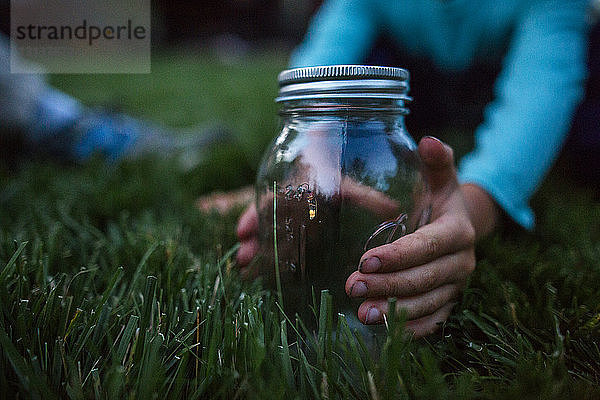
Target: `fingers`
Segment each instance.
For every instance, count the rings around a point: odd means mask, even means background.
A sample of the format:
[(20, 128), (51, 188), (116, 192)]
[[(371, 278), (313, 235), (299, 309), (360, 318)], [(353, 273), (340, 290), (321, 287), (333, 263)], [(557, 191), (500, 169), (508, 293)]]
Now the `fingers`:
[(254, 196), (254, 190), (252, 186), (246, 186), (239, 189), (226, 192), (216, 191), (204, 196), (201, 196), (196, 202), (197, 207), (204, 212), (210, 212), (211, 210), (215, 210), (221, 214), (226, 214), (236, 207), (245, 205), (251, 202)]
[(435, 221), (422, 227), (411, 234), (402, 237), (392, 243), (373, 248), (362, 255), (358, 270), (363, 273), (379, 273), (397, 271), (425, 264), (443, 256), (452, 253), (471, 247), (475, 239), (475, 232), (467, 219), (448, 214), (440, 217)]
[(237, 264), (242, 267), (247, 266), (257, 254), (259, 249), (259, 244), (257, 235), (258, 233), (258, 214), (255, 205), (250, 205), (240, 218), (237, 228), (237, 235), (241, 242), (241, 244), (236, 257)]
[[(423, 337), (431, 334), (439, 329), (439, 325), (448, 319), (452, 310), (456, 303), (454, 300), (460, 291), (455, 292), (452, 288), (443, 289), (448, 293), (440, 293), (440, 297), (439, 301), (428, 299), (423, 299), (422, 314), (411, 313), (407, 314), (409, 319), (406, 323), (405, 327), (408, 331), (412, 332), (415, 337)], [(388, 305), (387, 300), (377, 300), (373, 303), (366, 302), (361, 305), (358, 314), (360, 320), (366, 324), (379, 324), (384, 322), (383, 315), (387, 313), (388, 309)], [(411, 308), (405, 304), (399, 299), (397, 305), (398, 309), (410, 310)], [(447, 302), (442, 302), (447, 298)], [(435, 305), (439, 305), (437, 309)]]
[(413, 296), (425, 293), (450, 283), (464, 282), (475, 268), (475, 257), (473, 252), (468, 250), (441, 257), (421, 266), (394, 272), (365, 274), (358, 271), (350, 275), (345, 284), (346, 293), (351, 297), (364, 297), (368, 298), (383, 297), (396, 297), (400, 298)]
[(424, 166), (424, 174), (432, 192), (435, 193), (445, 189), (449, 185), (454, 186), (458, 186), (452, 148), (435, 138), (428, 136), (419, 141), (418, 151)]
[(407, 322), (405, 326), (407, 330), (412, 332), (416, 338), (427, 336), (437, 331), (442, 323), (448, 319), (456, 303), (450, 303), (445, 305), (432, 314), (423, 317), (418, 319)]
[[(448, 284), (421, 295), (411, 297), (397, 298), (396, 305), (396, 310), (406, 312), (406, 316), (408, 320), (414, 320), (432, 314), (440, 308), (458, 298), (462, 289), (461, 285), (457, 284)], [(357, 313), (360, 320), (366, 324), (375, 324), (383, 322), (383, 315), (388, 313), (389, 309), (389, 304), (387, 298), (366, 299), (360, 306)]]
[(236, 260), (237, 264), (241, 267), (247, 266), (253, 259), (259, 251), (259, 245), (258, 238), (255, 237), (249, 240), (241, 242), (240, 248), (238, 250)]
[(241, 241), (248, 239), (257, 235), (258, 231), (258, 215), (256, 207), (253, 203), (245, 211), (240, 218), (238, 224), (236, 232), (238, 237)]

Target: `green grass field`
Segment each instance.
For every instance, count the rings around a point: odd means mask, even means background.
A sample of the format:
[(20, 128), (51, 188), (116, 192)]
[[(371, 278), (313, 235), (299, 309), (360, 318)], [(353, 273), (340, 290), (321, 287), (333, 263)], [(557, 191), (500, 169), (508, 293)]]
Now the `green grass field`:
[[(258, 398), (450, 399), (455, 398), (508, 399), (600, 399), (600, 205), (592, 194), (565, 181), (559, 171), (553, 171), (533, 202), (539, 225), (531, 234), (509, 226), (478, 245), (478, 267), (454, 315), (436, 335), (416, 342), (403, 336), (401, 316), (390, 315), (387, 338), (377, 354), (370, 354), (341, 318), (335, 327), (327, 295), (314, 309), (319, 328), (316, 335), (305, 334), (302, 322), (284, 319), (272, 296), (256, 282), (241, 282), (232, 261), (236, 246), (234, 229), (239, 210), (225, 217), (202, 214), (194, 209), (195, 197), (214, 189), (228, 189), (252, 182), (262, 152), (277, 130), (276, 73), (285, 66), (285, 55), (270, 54), (250, 58), (241, 65), (226, 65), (203, 53), (153, 58), (153, 74), (136, 76), (82, 75), (51, 77), (54, 84), (93, 106), (108, 106), (178, 128), (224, 121), (236, 133), (238, 144), (213, 153), (202, 168), (183, 173), (170, 161), (147, 160), (110, 167), (96, 161), (84, 167), (31, 163), (14, 170), (0, 168), (0, 398)], [(450, 135), (447, 140), (461, 150), (469, 145), (459, 135)]]

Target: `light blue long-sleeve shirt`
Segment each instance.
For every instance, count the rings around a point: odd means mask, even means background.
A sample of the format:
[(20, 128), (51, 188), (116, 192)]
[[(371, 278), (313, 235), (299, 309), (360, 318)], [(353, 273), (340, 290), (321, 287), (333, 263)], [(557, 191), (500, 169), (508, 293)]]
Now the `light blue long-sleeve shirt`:
[(566, 136), (575, 108), (582, 97), (586, 73), (585, 62), (587, 26), (585, 17), (588, 3), (583, 0), (331, 0), (325, 2), (313, 20), (305, 39), (292, 56), (291, 63), (293, 67), (335, 64), (354, 64), (363, 62), (378, 35), (383, 32), (396, 39), (402, 49), (429, 58), (440, 68), (449, 71), (462, 71), (476, 62), (502, 62), (503, 69), (495, 85), (495, 99), (486, 107), (483, 123), (475, 130), (475, 149), (462, 159), (459, 168), (459, 177), (462, 183), (474, 183), (486, 190), (512, 219), (530, 230), (534, 225), (534, 214), (527, 203), (556, 157)]

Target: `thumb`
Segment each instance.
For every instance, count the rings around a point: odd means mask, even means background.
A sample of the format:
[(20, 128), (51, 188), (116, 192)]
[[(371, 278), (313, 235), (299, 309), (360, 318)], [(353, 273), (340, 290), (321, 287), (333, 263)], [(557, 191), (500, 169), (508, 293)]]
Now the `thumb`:
[(426, 136), (420, 140), (418, 147), (419, 154), (424, 167), (424, 174), (432, 192), (434, 193), (445, 189), (449, 186), (454, 186), (458, 185), (454, 163), (453, 151), (451, 147), (447, 145), (438, 139), (430, 136)]

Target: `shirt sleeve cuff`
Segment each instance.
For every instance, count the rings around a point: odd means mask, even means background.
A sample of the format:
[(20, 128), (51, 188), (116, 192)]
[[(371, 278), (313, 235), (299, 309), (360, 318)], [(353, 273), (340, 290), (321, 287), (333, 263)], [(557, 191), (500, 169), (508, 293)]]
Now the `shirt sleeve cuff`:
[(524, 228), (530, 231), (535, 227), (535, 219), (534, 214), (530, 207), (525, 203), (516, 201), (505, 194), (505, 193), (498, 185), (493, 183), (489, 178), (467, 171), (461, 171), (459, 174), (459, 182), (462, 184), (470, 183), (475, 184), (489, 193), (496, 202), (506, 213), (511, 219)]

